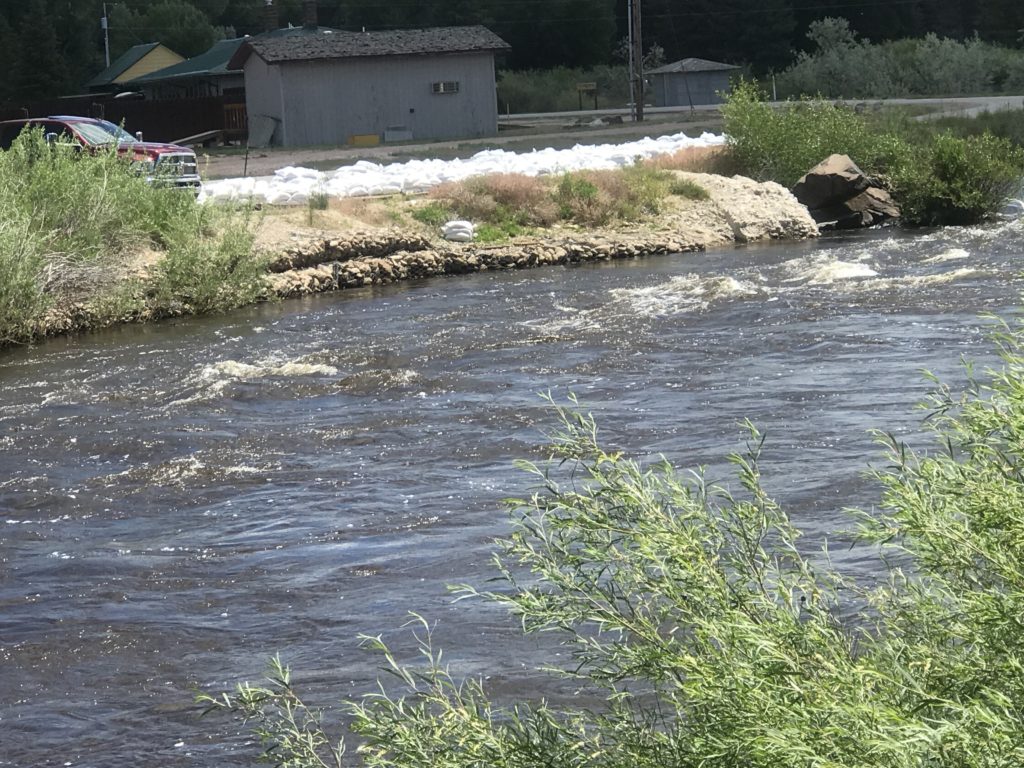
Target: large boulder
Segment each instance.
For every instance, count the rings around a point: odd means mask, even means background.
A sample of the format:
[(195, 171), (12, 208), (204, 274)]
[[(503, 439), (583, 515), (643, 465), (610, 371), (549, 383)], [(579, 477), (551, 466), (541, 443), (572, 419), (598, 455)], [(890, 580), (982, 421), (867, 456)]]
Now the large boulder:
[(833, 154), (813, 168), (799, 180), (792, 190), (798, 201), (807, 207), (810, 213), (821, 229), (845, 229), (871, 226), (885, 223), (898, 218), (900, 211), (886, 190), (872, 182), (847, 155)]

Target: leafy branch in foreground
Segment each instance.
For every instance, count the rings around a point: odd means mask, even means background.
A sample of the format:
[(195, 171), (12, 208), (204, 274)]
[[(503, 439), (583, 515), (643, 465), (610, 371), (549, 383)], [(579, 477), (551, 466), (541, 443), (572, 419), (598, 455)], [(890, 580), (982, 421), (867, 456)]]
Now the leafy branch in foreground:
[(203, 693), (197, 696), (197, 701), (206, 706), (203, 715), (218, 710), (230, 711), (247, 723), (251, 723), (254, 733), (267, 748), (262, 757), (268, 761), (285, 768), (340, 768), (343, 764), (344, 742), (332, 743), (322, 728), (322, 713), (307, 706), (292, 688), (290, 668), (282, 663), (278, 655), (269, 663), (265, 687), (252, 686), (247, 683), (239, 685), (233, 695), (224, 694), (217, 698)]
[[(883, 587), (864, 593), (841, 579), (825, 558), (809, 559), (798, 546), (799, 532), (762, 487), (759, 464), (763, 438), (750, 426), (747, 450), (731, 457), (739, 480), (735, 491), (706, 483), (700, 472), (681, 474), (666, 463), (647, 467), (601, 447), (594, 420), (577, 407), (556, 408), (561, 426), (551, 436), (551, 458), (546, 464), (521, 463), (539, 484), (532, 497), (511, 501), (514, 529), (495, 556), (503, 587), (486, 593), (462, 586), (460, 598), (481, 597), (507, 607), (527, 632), (554, 632), (570, 650), (569, 662), (550, 673), (571, 680), (589, 706), (497, 705), (478, 680), (458, 681), (432, 646), (427, 622), (416, 616), (422, 665), (403, 665), (379, 637), (365, 639), (397, 682), (344, 707), (357, 744), (352, 764), (422, 768), (553, 766), (723, 768), (991, 768), (1024, 764), (1024, 368), (1020, 330), (1005, 329), (998, 339), (1005, 366), (982, 381), (973, 374), (962, 397), (940, 386), (928, 406), (938, 451), (920, 455), (889, 439), (890, 468), (876, 474), (885, 492), (876, 514), (857, 513), (863, 538), (900, 561)], [(292, 768), (314, 768), (342, 755), (299, 701), (276, 663), (268, 690), (241, 686), (216, 705), (255, 722), (271, 763)]]

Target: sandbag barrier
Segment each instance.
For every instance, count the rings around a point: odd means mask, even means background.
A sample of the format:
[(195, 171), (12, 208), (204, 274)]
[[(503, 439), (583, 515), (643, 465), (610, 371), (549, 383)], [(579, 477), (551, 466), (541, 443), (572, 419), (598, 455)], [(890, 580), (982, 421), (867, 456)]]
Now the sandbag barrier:
[[(382, 256), (363, 254), (357, 258), (348, 255), (349, 251), (332, 246), (325, 247), (318, 253), (310, 246), (295, 251), (305, 254), (295, 262), (315, 265), (284, 271), (278, 270), (268, 277), (270, 290), (279, 297), (293, 297), (328, 291), (372, 285), (383, 285), (401, 280), (460, 274), (490, 270), (521, 269), (551, 265), (643, 257), (704, 250), (703, 243), (679, 240), (632, 239), (627, 242), (564, 241), (556, 243), (538, 242), (489, 247), (469, 246), (442, 250), (418, 247), (412, 250), (402, 250)], [(345, 259), (334, 258), (334, 253), (346, 253)], [(335, 241), (321, 241), (325, 245)]]

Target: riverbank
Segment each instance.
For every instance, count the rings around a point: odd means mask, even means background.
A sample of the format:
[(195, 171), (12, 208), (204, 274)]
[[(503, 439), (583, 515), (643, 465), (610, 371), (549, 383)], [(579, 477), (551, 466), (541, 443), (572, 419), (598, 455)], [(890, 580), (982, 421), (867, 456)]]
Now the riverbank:
[[(453, 243), (442, 239), (439, 227), (423, 223), (415, 216), (432, 202), (422, 195), (326, 201), (322, 210), (307, 206), (262, 206), (254, 223), (254, 250), (263, 266), (258, 289), (250, 292), (245, 301), (231, 301), (225, 307), (398, 281), (492, 270), (514, 269), (680, 253), (768, 240), (794, 240), (817, 236), (818, 230), (806, 209), (784, 188), (771, 182), (759, 183), (740, 177), (727, 178), (710, 174), (666, 171), (680, 181), (692, 184), (707, 192), (706, 199), (669, 195), (661, 201), (658, 212), (633, 221), (589, 226), (560, 221), (496, 243)], [(87, 331), (118, 324), (148, 322), (210, 311), (208, 295), (200, 300), (186, 291), (164, 296), (155, 288), (166, 272), (165, 255), (146, 249), (124, 260), (119, 274), (108, 276), (103, 285), (108, 294), (112, 284), (121, 286), (120, 309), (112, 310), (110, 300), (80, 292), (71, 300), (57, 302), (34, 324), (34, 338)]]
[[(638, 258), (771, 240), (795, 240), (818, 236), (818, 229), (806, 210), (783, 186), (699, 173), (672, 172), (678, 179), (695, 184), (707, 191), (707, 199), (667, 198), (662, 212), (638, 222), (593, 228), (559, 223), (498, 244), (456, 243), (443, 240), (436, 228), (420, 225), (412, 215), (427, 202), (421, 198), (340, 203), (321, 216), (322, 226), (303, 225), (295, 220), (306, 212), (278, 209), (270, 215), (257, 239), (262, 247), (276, 250), (267, 280), (272, 295), (285, 297), (413, 279), (499, 269), (519, 269), (593, 261)], [(365, 226), (380, 219), (402, 220), (401, 228)], [(282, 244), (282, 235), (292, 239), (291, 245)]]

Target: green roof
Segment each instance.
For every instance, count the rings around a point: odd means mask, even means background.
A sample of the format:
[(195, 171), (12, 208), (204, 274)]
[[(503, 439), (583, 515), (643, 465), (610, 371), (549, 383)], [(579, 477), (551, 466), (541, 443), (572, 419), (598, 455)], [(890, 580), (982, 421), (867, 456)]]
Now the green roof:
[(165, 80), (189, 77), (194, 77), (224, 74), (228, 72), (227, 64), (245, 38), (235, 38), (216, 42), (212, 47), (205, 52), (194, 57), (178, 63), (133, 79), (132, 83), (146, 83)]
[[(132, 83), (142, 84), (182, 78), (215, 76), (242, 71), (229, 69), (228, 63), (237, 50), (250, 37), (241, 37), (218, 41), (204, 53), (187, 60), (133, 79)], [(311, 28), (299, 26), (282, 28), (256, 35), (256, 38), (276, 38), (316, 34), (329, 34), (336, 31), (326, 27)]]
[(112, 84), (114, 80), (160, 45), (160, 43), (150, 43), (133, 46), (119, 57), (107, 68), (86, 83), (85, 88), (91, 88), (105, 86)]

